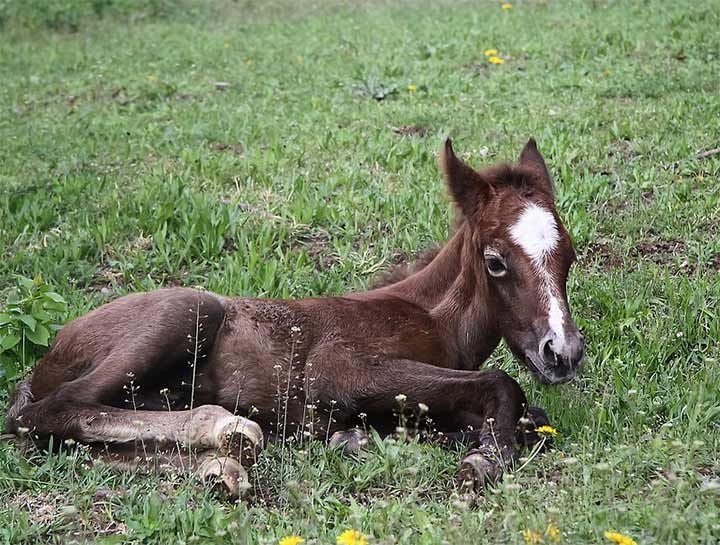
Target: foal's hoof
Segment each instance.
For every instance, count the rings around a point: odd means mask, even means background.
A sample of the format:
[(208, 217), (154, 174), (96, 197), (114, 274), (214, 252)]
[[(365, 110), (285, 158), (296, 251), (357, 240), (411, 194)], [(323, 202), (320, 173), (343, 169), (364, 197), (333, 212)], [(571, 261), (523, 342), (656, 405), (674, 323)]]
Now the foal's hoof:
[(224, 456), (212, 456), (205, 459), (196, 470), (202, 482), (210, 484), (226, 494), (232, 499), (241, 498), (250, 487), (249, 479), (246, 471), (236, 459)]
[(356, 428), (348, 430), (335, 432), (331, 437), (328, 444), (331, 449), (332, 449), (342, 446), (343, 454), (348, 455), (354, 455), (359, 453), (368, 442), (369, 438), (368, 434), (363, 430)]
[[(517, 442), (522, 445), (528, 448), (532, 448), (544, 438), (535, 430), (543, 426), (550, 426), (550, 422), (546, 413), (542, 408), (535, 406), (531, 406), (527, 408), (525, 416), (519, 420), (517, 431)], [(543, 451), (552, 446), (552, 437), (545, 437), (545, 442), (543, 445)]]
[(230, 416), (221, 419), (216, 422), (214, 429), (214, 433), (217, 443), (217, 447), (221, 452), (238, 454), (241, 459), (246, 459), (253, 462), (263, 444), (263, 432), (258, 424), (246, 418), (239, 416)]
[(502, 470), (499, 464), (480, 452), (473, 452), (461, 460), (456, 477), (459, 485), (464, 489), (470, 491), (479, 491), (486, 487), (499, 481), (502, 475)]

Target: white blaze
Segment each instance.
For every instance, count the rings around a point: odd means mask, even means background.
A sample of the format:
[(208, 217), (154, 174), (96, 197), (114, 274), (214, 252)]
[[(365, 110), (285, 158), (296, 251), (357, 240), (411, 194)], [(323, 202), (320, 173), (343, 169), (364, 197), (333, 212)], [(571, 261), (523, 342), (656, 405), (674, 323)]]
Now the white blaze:
[(511, 236), (514, 242), (520, 246), (532, 260), (536, 268), (543, 268), (547, 257), (555, 250), (559, 237), (555, 218), (550, 212), (535, 204), (528, 204), (516, 223), (511, 229)]
[(510, 234), (513, 242), (520, 246), (532, 261), (534, 269), (540, 280), (547, 306), (549, 328), (555, 333), (554, 346), (556, 350), (561, 350), (565, 342), (564, 326), (565, 318), (565, 312), (558, 296), (559, 291), (547, 267), (547, 261), (557, 247), (560, 236), (555, 218), (551, 212), (540, 206), (530, 202), (525, 208), (518, 220), (510, 229)]

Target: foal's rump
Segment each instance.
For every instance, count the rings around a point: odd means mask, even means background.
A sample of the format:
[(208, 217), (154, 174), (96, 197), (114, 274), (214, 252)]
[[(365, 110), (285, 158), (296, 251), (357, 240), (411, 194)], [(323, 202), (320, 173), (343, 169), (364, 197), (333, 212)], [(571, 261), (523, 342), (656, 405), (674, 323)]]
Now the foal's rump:
[[(49, 351), (35, 368), (30, 379), (19, 385), (8, 413), (7, 429), (13, 433), (17, 428), (16, 418), (27, 404), (53, 399), (65, 402), (91, 404), (104, 404), (121, 408), (129, 405), (135, 408), (146, 405), (157, 405), (161, 396), (166, 403), (181, 400), (185, 375), (193, 375), (205, 364), (225, 315), (220, 297), (210, 293), (184, 288), (172, 288), (124, 296), (72, 321), (59, 332)], [(146, 406), (147, 410), (161, 407)], [(164, 396), (158, 392), (167, 389)]]

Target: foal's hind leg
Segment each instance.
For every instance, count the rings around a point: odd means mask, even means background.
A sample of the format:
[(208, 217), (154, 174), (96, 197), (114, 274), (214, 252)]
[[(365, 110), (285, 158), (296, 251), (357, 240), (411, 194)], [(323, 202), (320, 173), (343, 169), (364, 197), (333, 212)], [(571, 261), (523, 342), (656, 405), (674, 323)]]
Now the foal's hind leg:
[(249, 449), (253, 451), (262, 446), (263, 434), (258, 424), (246, 418), (234, 415), (222, 407), (213, 405), (204, 405), (192, 410), (167, 412), (157, 411), (135, 411), (94, 404), (82, 404), (60, 401), (51, 398), (27, 405), (18, 418), (20, 424), (32, 434), (40, 437), (53, 435), (63, 439), (71, 439), (85, 443), (138, 443), (180, 445), (188, 448), (217, 449), (223, 452), (237, 452), (241, 454)]
[(140, 468), (148, 469), (163, 475), (176, 475), (180, 473), (197, 477), (205, 484), (216, 488), (218, 492), (229, 495), (233, 500), (242, 496), (250, 487), (248, 474), (238, 459), (232, 456), (223, 455), (214, 449), (202, 450), (191, 454), (178, 449), (154, 451), (149, 461), (144, 450), (136, 446), (105, 446), (92, 448), (91, 453), (94, 459), (119, 471), (132, 471)]
[(328, 444), (329, 448), (335, 448), (342, 447), (343, 453), (347, 455), (354, 455), (361, 451), (364, 446), (368, 443), (369, 439), (367, 432), (359, 428), (350, 428), (352, 429), (337, 431), (330, 438)]
[[(173, 289), (121, 298), (67, 325), (59, 334), (51, 350), (34, 372), (31, 391), (40, 399), (18, 409), (10, 428), (24, 428), (41, 437), (49, 436), (89, 443), (170, 442), (202, 448), (230, 449), (245, 438), (254, 446), (262, 444), (262, 433), (258, 425), (219, 406), (203, 405), (191, 410), (171, 411), (152, 411), (121, 409), (116, 406), (127, 396), (124, 389), (129, 385), (148, 383), (162, 386), (164, 379), (172, 382), (189, 364), (194, 371), (205, 358), (212, 356), (212, 348), (224, 318), (224, 309), (219, 299), (211, 294), (193, 290)], [(54, 378), (65, 376), (76, 361), (86, 361), (86, 372), (69, 374), (70, 380), (49, 386)]]

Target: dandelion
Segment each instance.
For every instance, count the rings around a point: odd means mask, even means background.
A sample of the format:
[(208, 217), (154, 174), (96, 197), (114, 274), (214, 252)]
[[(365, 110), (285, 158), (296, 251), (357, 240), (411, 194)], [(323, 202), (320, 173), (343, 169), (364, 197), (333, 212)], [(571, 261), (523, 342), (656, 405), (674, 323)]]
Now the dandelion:
[(619, 545), (637, 545), (636, 541), (630, 537), (616, 532), (606, 531), (604, 533), (604, 537), (608, 540)]
[(226, 48), (226, 49), (230, 47), (230, 44), (226, 42), (224, 44), (224, 48)]
[(551, 523), (549, 523), (545, 532), (549, 539), (555, 543), (559, 543), (561, 538), (561, 534), (560, 529)]
[(499, 65), (504, 63), (506, 61), (505, 60), (496, 56), (492, 56), (488, 59), (491, 64), (494, 64)]
[(501, 6), (503, 10), (508, 11), (512, 9), (512, 5), (513, 4), (505, 2), (507, 3), (503, 3)]
[(246, 59), (245, 63), (246, 65), (250, 65), (253, 64), (253, 63), (252, 59)]
[(546, 436), (550, 436), (554, 437), (558, 435), (558, 433), (557, 429), (556, 429), (551, 426), (547, 425), (543, 425), (535, 429), (536, 432)]
[(305, 539), (295, 535), (291, 535), (280, 539), (279, 544), (280, 545), (299, 545), (305, 542)]
[(340, 535), (336, 538), (337, 545), (368, 545), (367, 536), (356, 530), (349, 529), (345, 531)]
[(150, 74), (152, 75), (148, 75), (147, 78), (149, 81), (154, 82), (158, 80), (157, 76)]
[(408, 87), (408, 91), (411, 92), (415, 92), (417, 90), (417, 86), (413, 84), (409, 84)]
[(488, 57), (495, 56), (497, 55), (498, 51), (495, 49), (488, 49), (484, 51), (484, 55)]
[(522, 536), (524, 540), (527, 545), (535, 545), (541, 542), (542, 536), (537, 532), (528, 529), (522, 530)]

